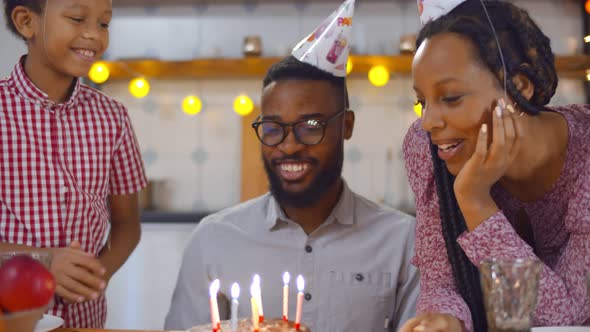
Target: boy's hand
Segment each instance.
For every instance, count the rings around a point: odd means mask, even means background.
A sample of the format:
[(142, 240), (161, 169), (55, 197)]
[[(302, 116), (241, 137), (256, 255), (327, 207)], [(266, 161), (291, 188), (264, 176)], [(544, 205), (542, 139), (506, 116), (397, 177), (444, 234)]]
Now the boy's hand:
[(69, 248), (55, 248), (51, 249), (53, 256), (51, 271), (56, 280), (56, 294), (62, 298), (68, 303), (77, 303), (97, 299), (106, 287), (106, 282), (103, 278), (105, 271), (104, 267), (97, 258), (90, 254), (83, 251), (78, 241), (73, 241)]

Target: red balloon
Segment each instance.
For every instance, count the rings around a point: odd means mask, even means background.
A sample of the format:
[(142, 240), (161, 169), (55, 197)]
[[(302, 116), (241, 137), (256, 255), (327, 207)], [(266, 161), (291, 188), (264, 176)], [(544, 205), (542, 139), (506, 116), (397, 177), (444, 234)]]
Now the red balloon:
[(23, 255), (13, 257), (5, 261), (0, 268), (0, 307), (6, 311), (10, 312), (14, 312), (39, 308), (48, 304), (53, 296), (56, 284), (53, 275), (38, 261), (28, 256)]

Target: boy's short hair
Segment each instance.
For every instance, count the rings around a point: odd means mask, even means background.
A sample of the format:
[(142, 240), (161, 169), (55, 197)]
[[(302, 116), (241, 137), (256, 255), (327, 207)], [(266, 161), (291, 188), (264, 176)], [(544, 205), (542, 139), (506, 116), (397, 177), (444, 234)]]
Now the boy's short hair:
[(12, 13), (15, 7), (20, 6), (26, 7), (38, 14), (42, 14), (43, 6), (47, 0), (3, 0), (5, 17), (6, 18), (6, 22), (8, 29), (16, 35), (22, 38), (22, 37), (16, 28), (15, 24), (12, 20)]

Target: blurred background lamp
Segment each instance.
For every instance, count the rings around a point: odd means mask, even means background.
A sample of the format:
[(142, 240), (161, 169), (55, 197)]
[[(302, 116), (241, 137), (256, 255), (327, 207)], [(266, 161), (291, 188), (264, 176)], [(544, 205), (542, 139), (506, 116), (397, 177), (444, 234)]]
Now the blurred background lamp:
[(418, 102), (415, 102), (413, 108), (415, 113), (418, 117), (422, 117), (422, 104)]
[(234, 111), (238, 114), (242, 116), (245, 116), (249, 114), (253, 111), (254, 107), (253, 100), (252, 102), (251, 98), (244, 94), (242, 94), (235, 99), (234, 104)]
[(103, 62), (97, 62), (92, 65), (92, 66), (88, 74), (88, 76), (92, 82), (99, 84), (101, 84), (107, 81), (110, 75), (110, 72), (108, 66)]
[(182, 107), (184, 112), (189, 115), (195, 115), (201, 112), (202, 108), (202, 102), (199, 97), (193, 96), (188, 96), (183, 100)]
[(351, 58), (349, 57), (347, 61), (346, 69), (346, 73), (349, 74), (352, 72), (353, 68), (353, 62)]
[(132, 95), (136, 98), (140, 99), (148, 95), (150, 90), (150, 86), (147, 80), (143, 78), (135, 78), (130, 82), (129, 86), (129, 90)]
[(370, 69), (368, 76), (369, 76), (369, 80), (373, 85), (377, 87), (381, 87), (387, 84), (390, 78), (390, 74), (389, 72), (385, 67), (381, 66), (375, 66)]

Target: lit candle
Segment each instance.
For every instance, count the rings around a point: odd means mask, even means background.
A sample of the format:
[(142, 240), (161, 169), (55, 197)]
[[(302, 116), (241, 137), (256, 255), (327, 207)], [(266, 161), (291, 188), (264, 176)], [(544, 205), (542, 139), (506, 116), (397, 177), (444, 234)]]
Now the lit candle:
[(298, 287), (297, 302), (296, 313), (295, 326), (296, 330), (300, 329), (301, 318), (302, 312), (302, 306), (304, 295), (303, 291), (305, 285), (303, 277), (300, 274), (297, 279), (297, 289)]
[(212, 324), (212, 328), (214, 332), (220, 330), (220, 319), (217, 299), (217, 295), (220, 287), (220, 283), (219, 279), (215, 279), (212, 283), (209, 290), (210, 294), (211, 317)]
[(254, 282), (250, 287), (251, 297), (252, 317), (252, 321), (253, 329), (255, 332), (259, 331), (259, 311), (257, 303), (256, 295), (257, 291), (257, 286)]
[(260, 323), (264, 322), (264, 317), (262, 301), (261, 294), (261, 282), (259, 274), (255, 274), (253, 280), (254, 278), (253, 282), (256, 286), (256, 297), (257, 305), (259, 316)]
[(231, 289), (232, 302), (231, 307), (231, 330), (234, 331), (238, 331), (238, 307), (239, 303), (238, 300), (240, 293), (240, 289), (238, 284), (237, 283), (233, 283)]
[(290, 274), (286, 271), (283, 275), (283, 284), (284, 282), (283, 291), (283, 319), (284, 321), (288, 321), (288, 300), (289, 292)]

